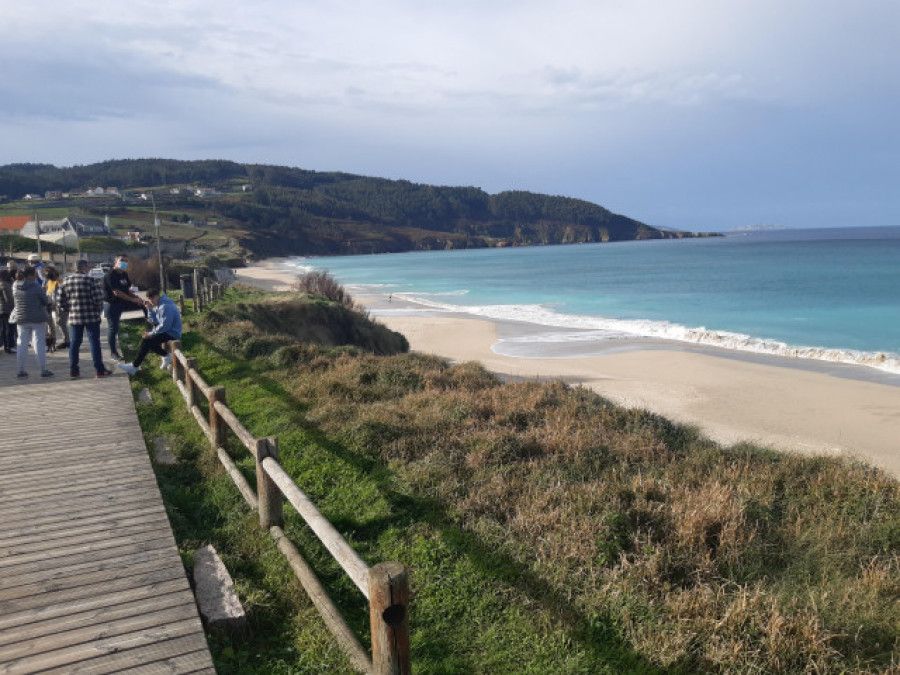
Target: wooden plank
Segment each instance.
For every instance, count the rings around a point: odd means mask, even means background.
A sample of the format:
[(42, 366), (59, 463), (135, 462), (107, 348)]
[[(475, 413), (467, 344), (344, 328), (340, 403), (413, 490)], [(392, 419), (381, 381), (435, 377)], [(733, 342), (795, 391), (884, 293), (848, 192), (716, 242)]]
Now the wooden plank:
[(195, 638), (173, 638), (167, 644), (168, 650), (173, 656), (160, 655), (158, 645), (151, 645), (137, 648), (99, 659), (90, 659), (58, 669), (50, 669), (41, 672), (47, 675), (98, 675), (126, 670), (130, 675), (186, 674), (215, 675), (215, 671), (209, 663), (209, 658), (204, 646), (202, 650), (190, 651), (197, 648)]
[(55, 537), (23, 538), (22, 542), (5, 547), (0, 547), (0, 556), (7, 558), (14, 564), (18, 556), (34, 554), (61, 549), (74, 545), (89, 545), (93, 542), (100, 542), (108, 540), (111, 532), (116, 532), (118, 536), (135, 536), (157, 532), (167, 532), (169, 526), (164, 514), (141, 514), (135, 518), (122, 518), (119, 523), (110, 520), (105, 526), (88, 528), (75, 528), (61, 532)]
[[(78, 380), (29, 378), (26, 382), (15, 378), (15, 359), (0, 358), (0, 394), (4, 403), (0, 419), (0, 674), (45, 672), (72, 673), (142, 672), (215, 673), (192, 593), (171, 530), (132, 401), (129, 379), (124, 376), (93, 380), (88, 357), (81, 366), (86, 376)], [(49, 354), (48, 366), (60, 375), (68, 370), (65, 354)], [(53, 410), (52, 423), (48, 423), (47, 410)]]
[[(129, 615), (155, 612), (159, 602), (163, 602), (165, 607), (185, 604), (183, 594), (184, 584), (178, 579), (166, 578), (166, 570), (159, 570), (129, 580), (132, 586), (119, 589), (113, 592), (97, 593), (96, 586), (70, 589), (67, 593), (74, 591), (81, 592), (79, 597), (65, 598), (66, 593), (48, 593), (23, 599), (24, 608), (12, 605), (10, 613), (0, 618), (0, 646), (38, 637), (48, 633), (56, 634), (67, 629), (113, 621), (117, 615)], [(35, 600), (45, 603), (39, 606), (32, 606)], [(94, 593), (89, 593), (87, 589), (94, 589)]]
[[(166, 546), (171, 544), (171, 535), (166, 532), (166, 536), (158, 536), (154, 539), (123, 544), (109, 548), (94, 550), (81, 551), (77, 553), (45, 560), (52, 566), (65, 567), (86, 564), (100, 568), (108, 561), (138, 553), (147, 553), (158, 552), (170, 558), (173, 552), (178, 555), (173, 544), (167, 551)], [(24, 566), (14, 567), (7, 567), (0, 576), (0, 588), (7, 588), (19, 581), (25, 575), (41, 574), (32, 563)], [(111, 551), (115, 556), (110, 555)]]
[(135, 511), (149, 510), (157, 505), (158, 497), (147, 490), (147, 492), (128, 492), (115, 502), (77, 504), (75, 509), (68, 506), (65, 512), (57, 510), (35, 514), (28, 520), (30, 524), (23, 524), (23, 518), (11, 519), (7, 521), (0, 520), (2, 530), (1, 543), (8, 538), (78, 525), (118, 516), (123, 508)]
[[(0, 591), (0, 602), (22, 597), (32, 596), (51, 591), (60, 591), (75, 587), (109, 582), (120, 578), (157, 572), (163, 559), (152, 552), (131, 557), (124, 566), (118, 564), (114, 567), (98, 568), (94, 562), (68, 569), (66, 575), (20, 577), (20, 583)], [(162, 567), (173, 575), (179, 572), (172, 566)]]
[[(51, 641), (41, 643), (34, 641), (28, 646), (35, 651), (17, 656), (8, 655), (0, 648), (0, 673), (7, 674), (29, 673), (97, 657), (114, 655), (119, 651), (156, 644), (161, 651), (166, 649), (166, 640), (177, 637), (185, 637), (197, 632), (196, 607), (144, 616), (132, 621), (124, 620), (106, 627), (90, 627), (78, 634), (79, 642), (71, 644), (55, 644)], [(51, 647), (45, 651), (37, 651), (44, 645)]]
[(150, 564), (158, 568), (168, 562), (170, 552), (156, 547), (149, 550), (132, 552), (99, 562), (94, 559), (70, 562), (49, 568), (23, 569), (13, 576), (9, 584), (0, 589), (0, 599), (20, 597), (25, 591), (21, 590), (30, 586), (39, 586), (38, 590), (42, 589), (67, 588), (85, 578), (85, 583), (92, 583), (92, 575), (99, 575), (103, 578), (115, 578), (123, 575), (125, 569), (129, 573), (135, 568), (139, 574), (144, 564)]

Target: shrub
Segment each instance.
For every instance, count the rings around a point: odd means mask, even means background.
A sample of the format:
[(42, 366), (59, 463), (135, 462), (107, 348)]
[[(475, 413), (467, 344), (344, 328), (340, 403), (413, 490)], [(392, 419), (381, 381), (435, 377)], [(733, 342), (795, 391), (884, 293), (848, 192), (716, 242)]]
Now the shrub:
[(325, 299), (351, 309), (357, 309), (354, 301), (341, 285), (326, 271), (314, 271), (299, 276), (293, 286), (294, 290), (303, 292), (310, 296)]

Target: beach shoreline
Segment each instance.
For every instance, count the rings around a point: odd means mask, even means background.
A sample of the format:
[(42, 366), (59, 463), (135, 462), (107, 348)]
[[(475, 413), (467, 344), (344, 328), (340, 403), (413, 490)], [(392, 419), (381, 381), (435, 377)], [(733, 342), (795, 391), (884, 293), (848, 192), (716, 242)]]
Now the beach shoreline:
[[(449, 312), (427, 312), (400, 299), (374, 294), (354, 296), (377, 321), (406, 336), (412, 350), (438, 355), (456, 362), (479, 361), (488, 369), (506, 377), (556, 381), (583, 386), (618, 404), (652, 411), (673, 421), (697, 426), (703, 433), (725, 446), (747, 441), (782, 451), (848, 455), (872, 463), (900, 477), (900, 378), (861, 367), (842, 367), (797, 359), (737, 354), (657, 340), (616, 340), (588, 355), (509, 355), (509, 343), (524, 332), (537, 327)], [(297, 275), (285, 269), (283, 259), (270, 259), (237, 271), (237, 281), (273, 290), (289, 290)]]

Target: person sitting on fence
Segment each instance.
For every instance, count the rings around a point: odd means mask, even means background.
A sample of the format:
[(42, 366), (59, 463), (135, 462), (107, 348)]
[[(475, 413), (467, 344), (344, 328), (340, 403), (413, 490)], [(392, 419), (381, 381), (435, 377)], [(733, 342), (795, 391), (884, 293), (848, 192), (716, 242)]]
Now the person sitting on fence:
[(148, 321), (155, 326), (152, 330), (143, 333), (137, 356), (131, 364), (119, 363), (118, 367), (132, 375), (136, 373), (149, 352), (153, 352), (163, 357), (160, 369), (167, 369), (171, 367), (172, 355), (167, 353), (163, 345), (169, 341), (181, 339), (182, 322), (180, 313), (175, 303), (158, 289), (152, 288), (147, 291)]

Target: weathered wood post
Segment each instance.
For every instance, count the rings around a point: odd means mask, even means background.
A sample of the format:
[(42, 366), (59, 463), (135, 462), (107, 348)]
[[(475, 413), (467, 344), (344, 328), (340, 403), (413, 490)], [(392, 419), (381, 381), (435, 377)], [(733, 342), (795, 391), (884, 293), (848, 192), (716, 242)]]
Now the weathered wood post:
[(368, 580), (373, 672), (379, 675), (407, 675), (411, 672), (408, 615), (409, 592), (408, 588), (407, 571), (400, 562), (384, 562), (376, 565), (369, 570)]
[(169, 349), (172, 356), (172, 374), (173, 382), (177, 383), (180, 378), (181, 363), (175, 354), (176, 350), (181, 350), (182, 346), (181, 340), (174, 340), (169, 342)]
[(199, 297), (199, 279), (198, 272), (197, 268), (193, 268), (193, 309), (195, 312), (200, 311), (201, 307)]
[(266, 457), (271, 457), (274, 461), (279, 461), (279, 451), (277, 437), (269, 437), (261, 439), (257, 439), (255, 456), (256, 462), (257, 494), (260, 524), (263, 529), (268, 530), (271, 526), (283, 526), (283, 499), (281, 491), (276, 484), (267, 474), (262, 463)]
[(188, 410), (191, 410), (195, 404), (197, 388), (193, 377), (191, 377), (190, 372), (192, 370), (196, 371), (198, 362), (194, 356), (190, 358), (186, 359), (185, 376), (185, 380), (186, 402)]
[(209, 424), (211, 436), (210, 440), (213, 450), (225, 445), (226, 431), (226, 423), (222, 417), (215, 408), (216, 402), (226, 403), (226, 391), (224, 387), (218, 386), (210, 387), (208, 395), (209, 419)]

